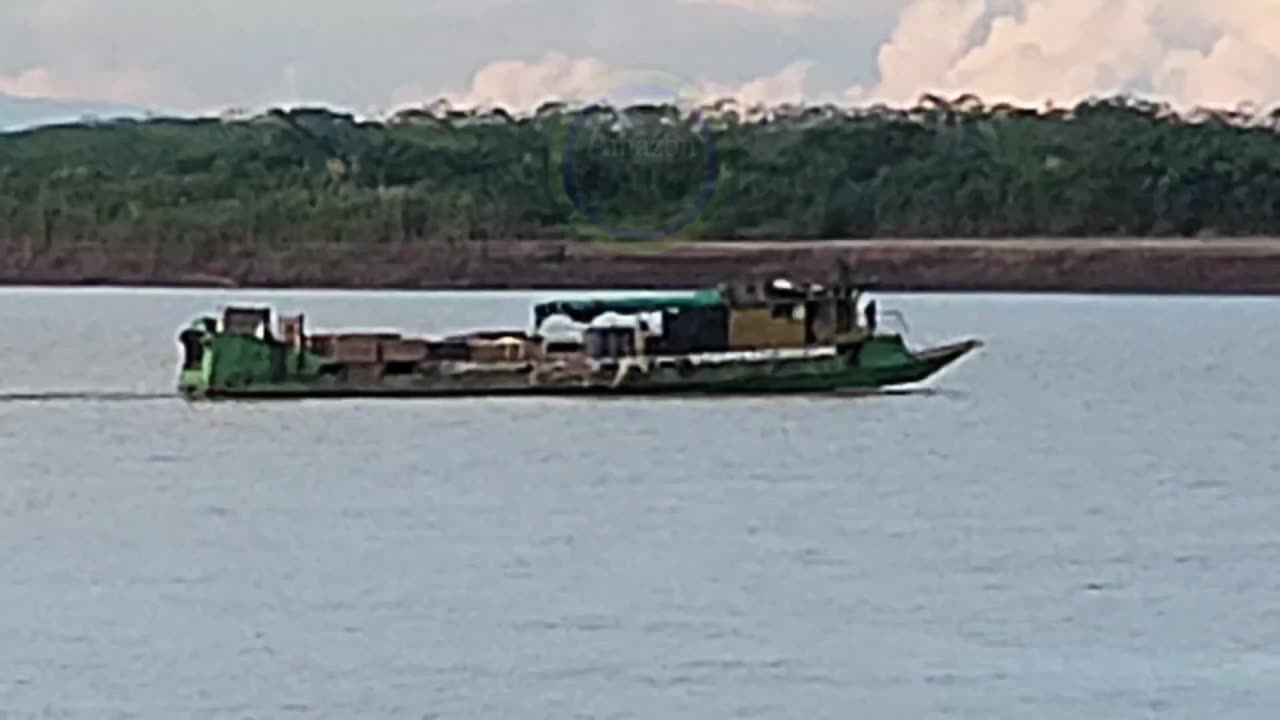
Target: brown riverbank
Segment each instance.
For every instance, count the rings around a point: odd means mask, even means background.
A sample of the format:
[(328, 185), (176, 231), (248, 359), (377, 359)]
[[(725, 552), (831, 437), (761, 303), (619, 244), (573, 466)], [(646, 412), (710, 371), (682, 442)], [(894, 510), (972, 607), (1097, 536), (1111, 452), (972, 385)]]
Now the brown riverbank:
[(667, 288), (706, 286), (741, 272), (766, 268), (802, 274), (830, 272), (839, 257), (848, 260), (869, 286), (885, 290), (1249, 294), (1280, 294), (1280, 238), (1180, 240), (911, 240), (666, 244), (638, 244), (508, 241), (393, 244), (315, 244), (275, 248), (230, 242), (214, 246), (177, 243), (58, 243), (45, 247), (18, 240), (0, 240), (0, 285), (210, 286), (280, 288), (474, 289)]

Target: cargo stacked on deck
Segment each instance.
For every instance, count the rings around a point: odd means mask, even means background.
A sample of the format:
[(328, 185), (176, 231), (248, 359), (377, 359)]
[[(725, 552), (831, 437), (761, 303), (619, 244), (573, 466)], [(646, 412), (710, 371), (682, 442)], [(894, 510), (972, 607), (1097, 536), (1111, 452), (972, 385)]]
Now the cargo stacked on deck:
[[(534, 305), (534, 332), (498, 329), (432, 338), (385, 332), (308, 333), (303, 315), (284, 316), (274, 332), (269, 308), (227, 307), (219, 321), (200, 317), (178, 334), (183, 356), (179, 371), (179, 389), (189, 397), (294, 397), (368, 395), (456, 395), (564, 392), (792, 392), (881, 387), (921, 381), (980, 345), (976, 340), (957, 343), (917, 353), (908, 349), (899, 334), (876, 333), (870, 310), (866, 325), (858, 324), (858, 291), (847, 284), (794, 283), (780, 278), (758, 277), (695, 293), (612, 299), (558, 300)], [(546, 321), (555, 316), (566, 316), (569, 325), (555, 332)]]

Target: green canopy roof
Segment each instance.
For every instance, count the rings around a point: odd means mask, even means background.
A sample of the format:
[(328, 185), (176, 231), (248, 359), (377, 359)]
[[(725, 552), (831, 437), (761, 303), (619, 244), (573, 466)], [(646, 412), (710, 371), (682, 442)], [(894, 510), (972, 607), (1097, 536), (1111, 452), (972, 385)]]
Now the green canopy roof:
[(680, 294), (591, 299), (573, 299), (555, 300), (537, 304), (534, 308), (535, 324), (540, 325), (544, 319), (552, 315), (563, 314), (578, 322), (589, 322), (596, 317), (605, 313), (631, 314), (669, 310), (677, 310), (723, 306), (725, 302), (719, 290), (704, 290), (691, 293)]

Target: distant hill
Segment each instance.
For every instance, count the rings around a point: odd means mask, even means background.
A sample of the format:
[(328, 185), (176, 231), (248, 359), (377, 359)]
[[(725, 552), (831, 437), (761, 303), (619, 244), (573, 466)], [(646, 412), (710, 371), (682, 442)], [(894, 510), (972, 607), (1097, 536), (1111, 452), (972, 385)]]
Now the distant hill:
[(0, 132), (19, 130), (35, 126), (78, 121), (87, 116), (94, 116), (102, 119), (118, 117), (143, 117), (146, 111), (140, 108), (104, 103), (91, 103), (54, 100), (21, 98), (0, 94)]
[[(1206, 111), (1182, 117), (1155, 103), (1122, 96), (1047, 111), (929, 97), (913, 107), (782, 106), (759, 112), (717, 109), (697, 114), (673, 105), (573, 109), (554, 103), (518, 119), (503, 111), (463, 112), (441, 107), (404, 111), (380, 123), (311, 106), (266, 112), (99, 123), (97, 127), (11, 133), (0, 137), (0, 238), (32, 239), (20, 259), (86, 243), (104, 248), (144, 241), (153, 258), (163, 251), (189, 257), (240, 243), (280, 251), (316, 241), (359, 248), (437, 241), (663, 237), (669, 235), (716, 240), (993, 237), (1280, 236), (1280, 117)], [(44, 122), (91, 109), (61, 105), (25, 117)], [(6, 257), (0, 245), (0, 278)]]

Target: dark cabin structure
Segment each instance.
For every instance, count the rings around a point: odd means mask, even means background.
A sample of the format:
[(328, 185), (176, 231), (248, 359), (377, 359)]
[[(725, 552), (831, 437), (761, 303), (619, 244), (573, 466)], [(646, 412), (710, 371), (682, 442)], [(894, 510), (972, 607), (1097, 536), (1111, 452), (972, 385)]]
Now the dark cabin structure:
[(687, 294), (610, 299), (559, 300), (537, 304), (534, 309), (535, 327), (539, 327), (551, 315), (563, 315), (577, 322), (588, 323), (606, 313), (630, 314), (661, 313), (661, 333), (650, 337), (643, 346), (647, 355), (670, 355), (843, 344), (857, 341), (866, 335), (866, 329), (858, 324), (857, 306), (861, 290), (844, 284), (798, 283), (778, 276), (760, 275), (725, 284), (716, 289)]
[(606, 313), (628, 315), (660, 313), (662, 333), (648, 339), (643, 347), (647, 355), (667, 355), (709, 352), (722, 352), (728, 349), (728, 307), (719, 291), (711, 290), (687, 294), (610, 299), (560, 300), (537, 304), (534, 309), (534, 327), (539, 327), (551, 315), (563, 315), (576, 322), (587, 323)]

